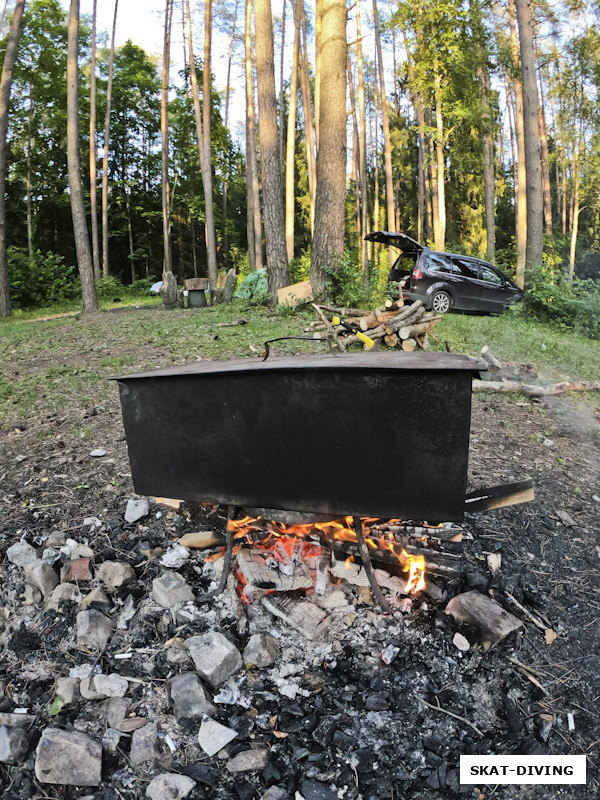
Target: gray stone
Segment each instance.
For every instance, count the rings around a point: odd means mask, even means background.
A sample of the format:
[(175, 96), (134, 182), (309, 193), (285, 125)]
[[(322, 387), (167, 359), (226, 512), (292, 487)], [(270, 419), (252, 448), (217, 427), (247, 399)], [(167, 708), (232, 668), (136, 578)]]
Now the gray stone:
[(4, 725), (10, 728), (29, 728), (36, 720), (36, 716), (29, 714), (19, 714), (8, 712), (0, 712), (0, 726)]
[(268, 666), (275, 662), (279, 654), (280, 647), (278, 641), (269, 633), (262, 632), (253, 634), (250, 638), (244, 650), (243, 659), (245, 664), (254, 666), (259, 668), (263, 668)]
[(135, 730), (132, 735), (131, 745), (129, 758), (133, 765), (138, 765), (149, 761), (153, 761), (161, 757), (161, 752), (159, 748), (158, 734), (156, 729), (153, 725), (149, 724)]
[(106, 696), (95, 688), (94, 677), (88, 677), (86, 678), (82, 678), (80, 684), (80, 692), (82, 697), (88, 700), (102, 700), (106, 699)]
[(22, 567), (30, 563), (39, 559), (38, 551), (32, 546), (25, 541), (19, 541), (8, 548), (6, 552), (6, 556), (11, 563), (17, 566)]
[(42, 601), (42, 594), (39, 589), (38, 589), (33, 586), (26, 584), (23, 597), (25, 605), (34, 605), (38, 606)]
[(182, 800), (188, 796), (196, 784), (196, 782), (187, 776), (174, 773), (164, 773), (157, 776), (151, 781), (146, 790), (146, 796), (152, 800)]
[(44, 597), (49, 596), (58, 583), (58, 576), (54, 569), (48, 564), (42, 561), (36, 561), (25, 566), (25, 579), (26, 583), (38, 589)]
[(66, 705), (71, 705), (79, 699), (80, 695), (80, 681), (78, 678), (66, 677), (62, 677), (57, 679), (56, 690), (56, 695), (61, 697), (63, 701)]
[(121, 740), (126, 734), (109, 726), (104, 733), (102, 739), (102, 746), (111, 753), (116, 753)]
[(198, 736), (198, 742), (203, 751), (210, 757), (212, 757), (238, 736), (238, 732), (224, 726), (212, 719), (206, 717), (201, 724)]
[(100, 706), (100, 712), (105, 718), (109, 727), (116, 730), (126, 717), (133, 700), (125, 697), (112, 697), (103, 702)]
[(129, 686), (128, 680), (115, 673), (107, 675), (100, 674), (93, 678), (94, 688), (99, 692), (103, 693), (105, 697), (122, 697), (127, 693)]
[(108, 609), (110, 606), (110, 602), (104, 591), (99, 587), (94, 589), (81, 600), (79, 607), (82, 610), (86, 610), (93, 604), (102, 606)]
[(272, 786), (261, 796), (261, 800), (290, 800), (290, 796), (287, 791), (280, 787)]
[(95, 609), (78, 612), (76, 619), (77, 629), (77, 642), (79, 647), (84, 647), (91, 651), (96, 652), (104, 650), (107, 645), (114, 628), (113, 622), (105, 615), (101, 612)]
[(81, 679), (80, 691), (83, 697), (87, 699), (105, 699), (111, 697), (122, 697), (127, 693), (129, 686), (128, 681), (115, 673), (108, 675), (101, 674), (88, 678)]
[(71, 602), (77, 604), (81, 596), (76, 585), (69, 583), (64, 583), (56, 586), (48, 599), (47, 604), (50, 609), (59, 610), (60, 606), (66, 603)]
[(194, 672), (186, 672), (169, 679), (169, 692), (173, 706), (173, 712), (176, 719), (193, 718), (200, 717), (211, 712), (214, 708), (208, 701), (198, 675)]
[(134, 523), (148, 515), (150, 510), (148, 498), (142, 498), (136, 499), (132, 498), (128, 500), (125, 513), (125, 521), (129, 523)]
[(169, 609), (180, 603), (186, 602), (194, 600), (194, 596), (191, 588), (181, 574), (176, 572), (167, 572), (153, 580), (152, 587), (151, 598), (161, 607)]
[(136, 575), (132, 566), (126, 562), (116, 561), (105, 561), (97, 568), (97, 576), (106, 587), (111, 590), (116, 590), (136, 580)]
[(0, 762), (8, 764), (14, 764), (21, 763), (26, 760), (29, 749), (29, 743), (25, 734), (21, 729), (12, 729), (2, 725), (0, 728)]
[(469, 651), (471, 645), (469, 641), (460, 633), (456, 632), (453, 638), (453, 643), (457, 649), (464, 653)]
[(100, 458), (105, 456), (107, 451), (105, 449), (101, 448), (97, 448), (93, 450), (92, 450), (89, 455), (93, 458)]
[(102, 751), (101, 744), (83, 733), (52, 728), (45, 728), (36, 749), (35, 772), (37, 779), (43, 783), (80, 786), (97, 786), (101, 783)]
[(266, 747), (262, 749), (254, 749), (240, 752), (227, 763), (227, 770), (232, 773), (248, 772), (261, 770), (266, 768), (269, 762), (269, 751)]
[(241, 655), (237, 648), (220, 632), (214, 631), (203, 635), (187, 639), (186, 644), (189, 649), (197, 671), (202, 677), (214, 686), (218, 686), (242, 668), (243, 664)]

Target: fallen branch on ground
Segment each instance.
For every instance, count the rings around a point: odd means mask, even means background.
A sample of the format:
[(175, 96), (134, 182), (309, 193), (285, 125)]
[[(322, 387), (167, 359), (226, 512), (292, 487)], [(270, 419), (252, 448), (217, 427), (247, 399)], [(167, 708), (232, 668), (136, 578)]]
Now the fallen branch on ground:
[(514, 381), (486, 381), (474, 379), (473, 382), (473, 391), (482, 392), (518, 393), (536, 397), (559, 395), (575, 392), (600, 391), (600, 380), (590, 381), (565, 381), (554, 384), (542, 385), (527, 384), (522, 382)]

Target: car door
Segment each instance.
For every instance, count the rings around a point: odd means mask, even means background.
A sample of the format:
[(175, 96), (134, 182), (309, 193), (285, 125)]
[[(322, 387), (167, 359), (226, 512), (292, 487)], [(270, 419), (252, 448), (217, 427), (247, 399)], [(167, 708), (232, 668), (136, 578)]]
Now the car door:
[(502, 311), (509, 301), (504, 279), (493, 267), (485, 262), (479, 262), (479, 275), (480, 289), (481, 311), (496, 312)]
[(480, 298), (481, 290), (478, 270), (476, 262), (470, 259), (454, 256), (451, 260), (457, 266), (460, 271), (460, 276), (456, 282), (456, 288), (457, 294), (455, 307), (462, 310), (478, 310), (481, 302)]

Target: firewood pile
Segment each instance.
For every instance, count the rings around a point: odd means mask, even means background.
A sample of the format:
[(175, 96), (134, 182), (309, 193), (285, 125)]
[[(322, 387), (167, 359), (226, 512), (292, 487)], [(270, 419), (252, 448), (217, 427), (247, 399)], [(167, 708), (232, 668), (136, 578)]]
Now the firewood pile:
[(384, 307), (368, 310), (312, 304), (320, 318), (310, 323), (304, 330), (311, 333), (315, 339), (331, 339), (334, 346), (343, 351), (353, 344), (361, 342), (366, 350), (383, 345), (391, 348), (400, 348), (405, 351), (412, 351), (417, 348), (428, 349), (429, 345), (428, 336), (442, 317), (425, 310), (422, 302), (418, 300), (409, 305), (404, 305), (404, 301), (387, 299)]

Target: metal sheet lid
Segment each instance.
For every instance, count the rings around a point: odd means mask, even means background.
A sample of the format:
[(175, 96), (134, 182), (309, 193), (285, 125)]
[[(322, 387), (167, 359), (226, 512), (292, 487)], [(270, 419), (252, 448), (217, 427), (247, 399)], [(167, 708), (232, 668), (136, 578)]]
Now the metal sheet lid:
[(265, 361), (261, 359), (240, 359), (213, 361), (197, 361), (190, 364), (160, 368), (150, 371), (111, 378), (120, 381), (134, 379), (226, 373), (237, 373), (262, 371), (319, 370), (331, 371), (342, 370), (371, 370), (446, 371), (465, 371), (476, 373), (488, 369), (484, 361), (461, 354), (413, 351), (409, 352), (359, 353), (335, 356), (331, 355), (308, 355), (271, 357)]

